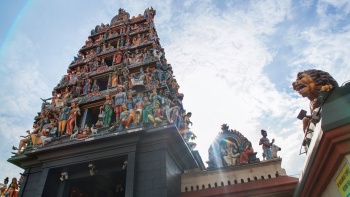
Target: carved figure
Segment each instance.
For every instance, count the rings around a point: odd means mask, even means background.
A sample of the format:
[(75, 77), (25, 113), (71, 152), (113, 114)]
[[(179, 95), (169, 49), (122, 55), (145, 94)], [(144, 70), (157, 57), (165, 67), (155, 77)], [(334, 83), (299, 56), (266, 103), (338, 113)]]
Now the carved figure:
[(121, 47), (125, 46), (125, 44), (124, 37), (121, 37), (119, 45)]
[(90, 81), (91, 80), (87, 79), (86, 78), (84, 87), (83, 91), (83, 95), (85, 95), (89, 93), (90, 91), (91, 83), (90, 85)]
[(118, 76), (116, 72), (113, 72), (112, 75), (111, 83), (111, 87), (116, 87), (118, 84)]
[(144, 108), (142, 114), (142, 118), (143, 124), (147, 124), (145, 125), (149, 124), (150, 120), (149, 121), (148, 115), (152, 114), (151, 103), (151, 101), (150, 103), (147, 96), (145, 96), (144, 99)]
[(132, 77), (130, 78), (131, 80), (131, 84), (134, 86), (139, 85), (144, 86), (145, 73), (144, 72), (141, 66), (140, 70), (140, 74), (137, 76), (136, 74), (132, 74)]
[(108, 95), (105, 96), (106, 100), (103, 105), (103, 106), (100, 107), (101, 111), (103, 108), (103, 126), (108, 127), (110, 125), (112, 117), (113, 111), (113, 101), (111, 99), (110, 95), (106, 94)]
[(3, 197), (4, 196), (6, 192), (8, 187), (7, 188), (8, 181), (9, 183), (9, 179), (7, 176), (4, 180), (4, 184), (1, 184), (0, 182), (0, 196)]
[(115, 102), (114, 104), (116, 116), (116, 122), (119, 122), (120, 116), (120, 115), (123, 111), (123, 109), (122, 105), (126, 103), (126, 94), (127, 93), (123, 92), (123, 88), (122, 87), (118, 87), (117, 90), (117, 92), (115, 96)]
[(240, 162), (241, 164), (245, 164), (248, 163), (249, 159), (248, 155), (254, 153), (254, 151), (251, 143), (247, 138), (243, 138), (243, 144), (244, 148), (241, 153), (240, 158)]
[(320, 91), (329, 91), (330, 89), (338, 87), (338, 84), (332, 76), (328, 73), (321, 70), (311, 69), (310, 70), (306, 70), (297, 74), (297, 78), (296, 81), (292, 83), (293, 89), (299, 93), (302, 97), (307, 97), (310, 101), (310, 110), (311, 112), (316, 108), (317, 100)]
[(51, 123), (45, 128), (43, 130), (40, 137), (41, 137), (41, 142), (43, 147), (44, 146), (48, 143), (49, 143), (55, 138), (56, 138), (57, 133), (57, 129), (56, 124), (57, 123), (53, 122)]
[(123, 113), (122, 111), (120, 118), (121, 116), (120, 122), (121, 120), (120, 128), (123, 129), (123, 128), (128, 129), (133, 119), (132, 115), (131, 115), (127, 109), (127, 107), (125, 103), (122, 105), (123, 111)]
[(136, 113), (136, 121), (134, 122), (139, 123), (140, 123), (141, 120), (142, 122), (142, 114), (144, 106), (144, 103), (141, 96), (139, 94), (136, 99), (135, 107)]
[(153, 115), (151, 114), (148, 115), (149, 120), (153, 123), (153, 126), (157, 126), (157, 124), (161, 123), (163, 119), (166, 119), (163, 116), (163, 112), (161, 108), (159, 106), (159, 102), (156, 102), (155, 105), (155, 107), (153, 111), (154, 111)]
[(278, 146), (274, 144), (272, 144), (271, 149), (272, 157), (273, 159), (278, 158), (279, 158), (277, 154), (278, 151), (281, 151), (281, 148)]
[(68, 103), (64, 103), (64, 107), (61, 109), (59, 109), (59, 117), (58, 121), (59, 119), (58, 132), (58, 137), (62, 136), (64, 134), (67, 122), (67, 120), (70, 115), (70, 109), (67, 104)]
[(71, 108), (69, 118), (67, 119), (66, 134), (71, 135), (75, 126), (76, 122), (76, 117), (80, 115), (80, 110), (77, 104), (73, 102)]
[(18, 195), (18, 187), (17, 180), (16, 178), (12, 178), (12, 180), (8, 188), (8, 191), (6, 191), (10, 194), (7, 196), (12, 197), (17, 197)]
[[(310, 101), (310, 112), (312, 113), (315, 108), (319, 107), (318, 98), (320, 91), (328, 91), (334, 88), (338, 88), (338, 84), (332, 76), (327, 72), (321, 70), (311, 69), (310, 70), (306, 70), (297, 74), (296, 81), (292, 83), (293, 89), (299, 93), (303, 97), (307, 97)], [(304, 134), (307, 132), (307, 128), (311, 120), (307, 117), (302, 118), (303, 126), (303, 130)], [(310, 142), (311, 142), (312, 134), (308, 134), (308, 135), (302, 144), (307, 148)]]
[(240, 154), (238, 151), (238, 148), (236, 144), (235, 143), (231, 143), (227, 142), (226, 145), (226, 147), (221, 149), (223, 156), (225, 163), (226, 161), (227, 166), (233, 166), (237, 164), (238, 163), (237, 160), (239, 158)]
[(13, 147), (14, 150), (18, 150), (17, 153), (12, 152), (14, 153), (12, 154), (21, 154), (22, 152), (22, 148), (25, 148), (27, 144), (30, 140), (32, 135), (35, 135), (39, 133), (39, 128), (37, 123), (35, 121), (33, 124), (33, 130), (30, 134), (28, 129), (28, 131), (26, 131), (28, 135), (26, 136), (20, 136), (24, 138), (25, 139), (20, 140), (19, 144), (17, 148), (15, 147)]
[(190, 120), (190, 119), (192, 115), (191, 111), (190, 113), (189, 111), (187, 114), (183, 116), (182, 121), (182, 123), (179, 129), (181, 131), (179, 132), (184, 132), (190, 129), (189, 126), (190, 123), (192, 127), (193, 123)]
[(163, 98), (162, 99), (163, 112), (169, 123), (173, 123), (175, 119), (175, 117), (179, 115), (179, 110), (178, 106), (174, 106), (176, 105), (169, 99), (169, 91), (166, 90)]
[(79, 130), (75, 130), (75, 132), (74, 133), (70, 135), (70, 140), (77, 139), (78, 138)]
[(182, 102), (184, 95), (185, 94), (179, 93), (178, 93), (174, 99), (173, 102), (178, 108), (179, 110), (179, 115), (175, 117), (176, 119), (175, 123), (177, 127), (177, 128), (181, 128), (180, 127), (182, 123), (182, 117), (181, 117), (184, 112), (185, 112), (185, 108), (184, 110)]
[(260, 140), (259, 145), (262, 145), (263, 152), (265, 155), (267, 160), (268, 160), (272, 159), (271, 148), (271, 147), (275, 140), (273, 138), (271, 144), (269, 140), (266, 136), (267, 136), (267, 132), (265, 130), (261, 130), (261, 133), (263, 137)]
[(118, 64), (122, 62), (123, 57), (121, 52), (119, 50), (116, 54), (115, 61), (116, 64)]
[[(91, 129), (92, 134), (90, 135), (97, 135), (98, 133), (98, 129), (97, 128), (96, 129), (94, 124), (93, 126), (92, 124)], [(96, 126), (96, 127), (97, 127), (97, 126)]]

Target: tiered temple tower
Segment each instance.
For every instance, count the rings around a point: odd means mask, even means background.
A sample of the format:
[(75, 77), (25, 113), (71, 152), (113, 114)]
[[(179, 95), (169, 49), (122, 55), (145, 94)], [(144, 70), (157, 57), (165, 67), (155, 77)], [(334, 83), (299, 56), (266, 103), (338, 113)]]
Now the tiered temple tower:
[(222, 196), (291, 196), (297, 182), (296, 178), (286, 176), (285, 170), (281, 166), (281, 158), (276, 156), (263, 162), (257, 159), (251, 143), (238, 131), (229, 129), (228, 125), (223, 124), (220, 132), (209, 148), (208, 170), (204, 165), (198, 151), (194, 150), (195, 144), (189, 140), (196, 137), (189, 129), (191, 114), (185, 110), (182, 101), (184, 95), (178, 91), (179, 87), (173, 75), (172, 66), (167, 63), (164, 50), (160, 44), (153, 20), (156, 12), (153, 8), (147, 8), (144, 13), (132, 18), (123, 8), (108, 24), (97, 25), (68, 68), (67, 73), (53, 90), (51, 98), (43, 99), (41, 110), (35, 118), (33, 131), (14, 148), (17, 152), (8, 161), (24, 169), (24, 178), (20, 185), (20, 196), (28, 197), (39, 196), (77, 196), (82, 197), (119, 196), (137, 197)]
[(52, 92), (52, 98), (45, 99), (40, 112), (35, 118), (34, 129), (29, 140), (22, 140), (17, 153), (8, 161), (24, 169), (25, 178), (21, 184), (20, 196), (144, 196), (180, 196), (181, 173), (190, 168), (205, 168), (197, 151), (193, 152), (187, 142), (192, 133), (187, 131), (185, 139), (178, 130), (185, 131), (190, 119), (191, 114), (186, 112), (182, 104), (183, 94), (178, 92), (179, 86), (174, 78), (171, 65), (167, 63), (164, 50), (160, 44), (153, 20), (156, 12), (153, 8), (147, 8), (144, 13), (132, 18), (125, 10), (120, 9), (118, 15), (112, 18), (110, 24), (97, 25), (68, 68), (67, 72)]

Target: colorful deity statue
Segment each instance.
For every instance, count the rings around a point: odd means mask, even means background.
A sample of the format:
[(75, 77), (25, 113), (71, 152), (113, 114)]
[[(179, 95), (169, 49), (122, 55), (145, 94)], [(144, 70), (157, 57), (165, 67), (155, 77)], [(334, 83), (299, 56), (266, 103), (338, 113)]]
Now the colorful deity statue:
[(162, 100), (163, 112), (164, 113), (166, 118), (169, 123), (173, 123), (175, 119), (175, 117), (179, 115), (179, 110), (178, 106), (174, 106), (176, 105), (169, 99), (169, 91), (166, 90), (164, 94), (164, 95), (161, 100)]
[(112, 89), (113, 87), (117, 87), (118, 83), (118, 76), (116, 72), (114, 72), (112, 73), (111, 84)]
[(120, 125), (120, 129), (128, 129), (133, 120), (133, 118), (129, 111), (128, 110), (126, 105), (125, 102), (122, 106), (123, 111), (122, 112), (120, 115), (120, 120), (121, 124)]
[(151, 102), (149, 102), (149, 100), (147, 96), (144, 96), (144, 108), (142, 114), (142, 120), (143, 124), (148, 125), (150, 122), (149, 117), (148, 119), (148, 115), (152, 114)]
[(42, 132), (40, 137), (41, 139), (42, 146), (44, 146), (48, 143), (52, 142), (57, 136), (57, 124), (56, 126), (57, 122), (56, 121), (52, 121), (46, 128), (44, 128)]
[(174, 99), (173, 102), (175, 105), (176, 106), (178, 107), (179, 111), (179, 115), (175, 117), (176, 119), (175, 123), (178, 129), (181, 125), (183, 120), (182, 117), (182, 116), (185, 112), (186, 111), (183, 107), (183, 103), (182, 102), (184, 95), (185, 94), (179, 93), (178, 93)]
[(81, 115), (80, 114), (80, 108), (79, 108), (77, 103), (73, 102), (71, 106), (70, 113), (70, 114), (67, 120), (66, 133), (66, 134), (71, 135), (73, 132), (73, 130), (76, 125), (77, 120), (77, 116)]
[(59, 113), (58, 126), (58, 137), (62, 136), (64, 134), (66, 127), (68, 118), (70, 115), (70, 109), (65, 101), (63, 108), (59, 109)]
[(89, 93), (90, 92), (91, 84), (90, 79), (86, 79), (85, 82), (85, 84), (83, 90), (83, 95), (85, 95)]
[(154, 109), (157, 102), (160, 103), (162, 99), (162, 97), (157, 94), (157, 89), (153, 89), (153, 91), (151, 95), (152, 107)]
[(260, 139), (259, 144), (260, 145), (262, 145), (263, 153), (267, 160), (268, 160), (272, 159), (271, 148), (272, 144), (274, 143), (274, 139), (272, 139), (271, 144), (268, 138), (267, 137), (267, 132), (265, 130), (261, 130), (261, 133), (263, 137)]
[(149, 114), (148, 116), (149, 120), (153, 123), (153, 126), (156, 126), (162, 122), (165, 118), (163, 116), (163, 112), (161, 108), (160, 109), (160, 105), (158, 101), (157, 103), (156, 101), (155, 106), (153, 110), (154, 112), (153, 114)]
[(241, 164), (245, 164), (248, 163), (249, 159), (248, 155), (254, 153), (254, 148), (253, 150), (252, 144), (247, 138), (243, 138), (243, 147), (244, 147), (241, 153), (240, 158), (240, 162)]
[(144, 101), (143, 103), (142, 96), (139, 94), (138, 94), (135, 100), (136, 100), (135, 106), (136, 118), (136, 123), (140, 123), (142, 120), (142, 116), (144, 105)]
[(118, 64), (122, 62), (123, 58), (123, 57), (122, 53), (118, 50), (118, 51), (115, 56), (115, 63)]
[(23, 153), (22, 147), (23, 148), (25, 148), (29, 142), (30, 142), (31, 138), (32, 135), (36, 135), (38, 134), (40, 130), (37, 123), (35, 121), (33, 124), (33, 130), (31, 133), (28, 129), (27, 132), (26, 130), (27, 134), (26, 136), (20, 136), (24, 139), (20, 140), (18, 147), (15, 147), (13, 146), (14, 151), (15, 150), (17, 150), (17, 152), (11, 152), (14, 154), (19, 154)]
[(17, 179), (15, 178), (13, 178), (9, 186), (7, 191), (9, 195), (7, 196), (12, 197), (18, 197), (18, 192), (19, 194), (18, 188), (19, 190)]
[(114, 109), (113, 102), (110, 95), (108, 94), (107, 93), (105, 97), (106, 99), (106, 100), (103, 105), (99, 108), (103, 110), (103, 126), (106, 127), (110, 126), (111, 121), (113, 113), (113, 107)]
[(137, 121), (136, 117), (136, 113), (134, 109), (135, 104), (133, 99), (132, 94), (128, 94), (126, 103), (127, 109), (132, 117), (133, 122), (134, 121), (133, 123), (136, 123)]
[(224, 161), (226, 162), (227, 166), (233, 166), (240, 162), (238, 161), (237, 161), (240, 155), (240, 153), (238, 151), (238, 147), (236, 143), (231, 143), (227, 142), (225, 147), (221, 149), (223, 156)]
[(115, 102), (114, 104), (116, 116), (116, 121), (119, 122), (120, 118), (120, 114), (124, 111), (123, 108), (123, 104), (127, 103), (126, 102), (127, 96), (126, 98), (126, 93), (124, 92), (122, 87), (118, 87), (117, 90), (117, 92), (115, 96)]

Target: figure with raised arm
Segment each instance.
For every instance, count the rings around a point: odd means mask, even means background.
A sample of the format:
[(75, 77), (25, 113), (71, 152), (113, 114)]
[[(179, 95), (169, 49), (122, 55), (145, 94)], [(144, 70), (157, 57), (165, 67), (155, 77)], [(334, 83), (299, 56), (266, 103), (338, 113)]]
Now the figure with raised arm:
[(260, 140), (259, 145), (262, 145), (263, 152), (267, 160), (268, 160), (272, 159), (271, 148), (271, 147), (275, 140), (273, 138), (271, 144), (269, 140), (267, 137), (267, 132), (265, 130), (261, 130), (261, 133), (263, 137)]
[(20, 140), (19, 144), (17, 148), (15, 147), (13, 147), (14, 150), (18, 150), (17, 153), (12, 152), (14, 153), (12, 154), (21, 154), (22, 152), (22, 148), (25, 148), (30, 139), (31, 134), (32, 135), (35, 135), (39, 133), (39, 130), (38, 125), (35, 121), (33, 124), (33, 130), (30, 134), (28, 129), (27, 131), (26, 131), (28, 135), (26, 136), (20, 136), (24, 138), (25, 139)]

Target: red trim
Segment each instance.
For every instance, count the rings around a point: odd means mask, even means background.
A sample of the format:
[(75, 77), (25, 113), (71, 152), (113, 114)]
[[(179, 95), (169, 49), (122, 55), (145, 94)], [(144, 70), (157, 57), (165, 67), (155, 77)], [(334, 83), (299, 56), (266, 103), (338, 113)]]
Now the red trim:
[(325, 189), (337, 170), (345, 155), (350, 154), (350, 124), (348, 124), (329, 131), (324, 132), (321, 140), (318, 147), (312, 166), (309, 171), (305, 177), (305, 181), (301, 189), (300, 196), (321, 196)]
[(199, 197), (199, 196), (203, 197), (207, 196), (208, 197), (222, 197), (227, 196), (242, 197), (260, 195), (276, 193), (287, 194), (291, 195), (283, 195), (284, 197), (291, 196), (294, 192), (298, 179), (293, 177), (286, 176), (282, 176), (270, 179), (260, 180), (243, 183), (238, 184), (211, 188), (196, 191), (186, 192), (181, 193), (181, 197)]

